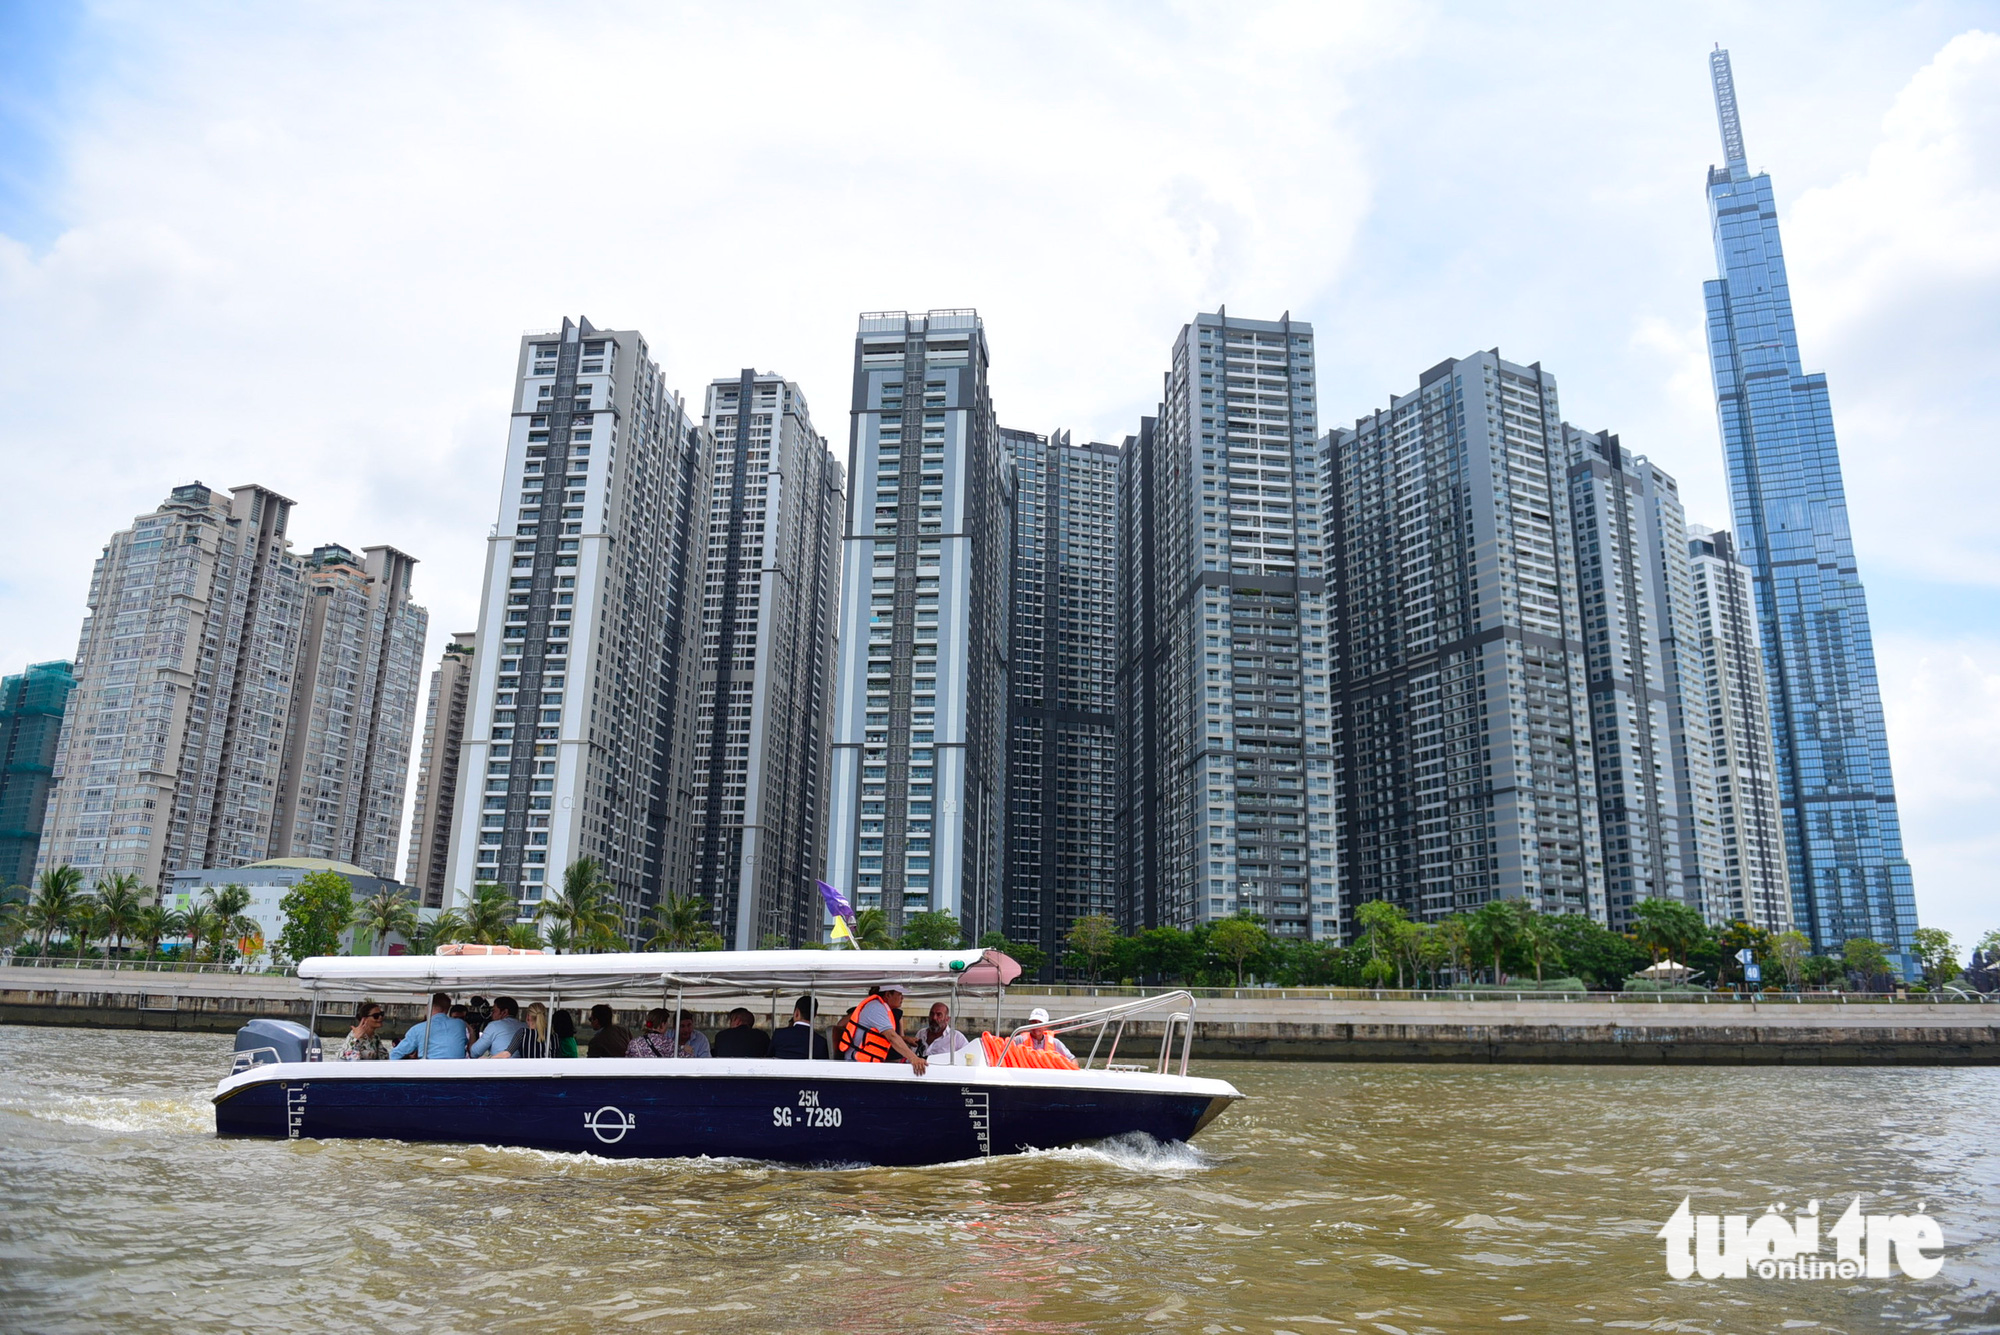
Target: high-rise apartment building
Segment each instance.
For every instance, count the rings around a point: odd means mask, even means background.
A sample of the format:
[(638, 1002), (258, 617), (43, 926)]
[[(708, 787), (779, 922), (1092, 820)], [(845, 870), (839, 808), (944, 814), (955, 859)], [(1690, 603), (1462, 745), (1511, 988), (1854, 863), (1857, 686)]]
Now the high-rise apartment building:
[(459, 787), (460, 751), (465, 731), (476, 632), (455, 632), (431, 677), (419, 750), (406, 880), (426, 909), (443, 906), (449, 875), (449, 856)]
[(1704, 284), (1712, 368), (1740, 559), (1752, 572), (1768, 682), (1795, 917), (1820, 951), (1838, 951), (1847, 939), (1868, 938), (1884, 944), (1908, 978), (1920, 971), (1911, 949), (1917, 922), (1910, 868), (1904, 855), (1865, 595), (1858, 575), (1825, 376), (1802, 370), (1770, 178), (1748, 168), (1728, 53), (1717, 48), (1710, 60), (1726, 165), (1710, 169), (1707, 186), (1719, 277)]
[(1633, 456), (1611, 432), (1587, 432), (1564, 424), (1570, 504), (1586, 660), (1609, 923), (1617, 931), (1631, 927), (1635, 907), (1649, 897), (1677, 901), (1703, 911), (1705, 877), (1720, 866), (1706, 695), (1682, 511), (1675, 479), (1643, 456)]
[(302, 563), (304, 603), (300, 653), (294, 675), (285, 755), (273, 817), (272, 857), (326, 859), (358, 865), (374, 877), (394, 877), (428, 613), (410, 600), (414, 559), (388, 546), (370, 547), (360, 556), (339, 545), (318, 546)]
[(773, 943), (793, 947), (819, 939), (823, 903), (816, 889), (825, 837), (840, 531), (845, 507), (842, 470), (812, 421), (800, 387), (776, 375), (746, 371), (708, 385), (705, 419), (711, 442), (708, 531), (700, 608), (700, 656), (693, 752), (691, 891), (710, 905), (719, 934), (736, 950)]
[(635, 331), (601, 330), (566, 318), (558, 331), (522, 338), (517, 366), (498, 523), (490, 540), (451, 853), (448, 903), (464, 903), (477, 881), (502, 884), (531, 910), (574, 860), (590, 855), (610, 883), (625, 933), (636, 933), (640, 914), (693, 856), (689, 823), (699, 564), (707, 543), (707, 442)]
[(1159, 414), (1126, 442), (1121, 462), (1118, 704), (1129, 737), (1121, 795), (1125, 916), (1130, 926), (1190, 925), (1246, 911), (1257, 913), (1282, 937), (1318, 939), (1338, 932), (1327, 606), (1311, 325), (1293, 320), (1247, 320), (1218, 313), (1197, 315), (1176, 339)]
[(892, 925), (925, 910), (951, 913), (972, 940), (997, 926), (1004, 806), (1009, 578), (1012, 536), (1012, 487), (989, 394), (987, 343), (976, 311), (863, 314), (856, 342), (827, 867), (827, 877), (863, 908), (882, 907)]
[[(225, 495), (196, 483), (174, 489), (163, 506), (112, 537), (96, 565), (77, 660), (77, 690), (66, 718), (38, 866), (70, 863), (91, 879), (125, 872), (158, 886), (167, 872), (235, 866), (288, 854), (281, 841), (348, 838), (346, 858), (360, 848), (385, 875), (393, 861), (412, 718), (404, 697), (412, 696), (426, 613), (408, 602), (409, 557), (377, 547), (365, 563), (309, 572), (285, 536), (293, 502), (262, 487), (242, 486)], [(310, 780), (309, 828), (294, 820)], [(366, 585), (372, 571), (388, 582), (377, 590)]]
[(33, 879), (65, 710), (75, 682), (71, 663), (58, 661), (30, 665), (25, 672), (0, 678), (0, 889), (26, 885)]
[(1010, 624), (1008, 806), (1002, 929), (1010, 940), (1034, 942), (1052, 962), (1063, 958), (1062, 939), (1075, 919), (1089, 915), (1119, 916), (1119, 841), (1115, 824), (1119, 778), (1116, 696), (1117, 656), (1118, 448), (1101, 444), (1073, 445), (1067, 431), (1046, 435), (1001, 429), (1016, 480), (1014, 559)]
[(1698, 640), (1709, 712), (1710, 738), (1724, 870), (1709, 894), (1709, 916), (1718, 921), (1742, 920), (1774, 932), (1790, 930), (1794, 923), (1765, 676), (1751, 573), (1736, 557), (1730, 533), (1690, 525), (1689, 545)]
[(1542, 911), (1585, 913), (1603, 922), (1606, 913), (1588, 678), (1556, 384), (1540, 367), (1505, 362), (1495, 350), (1441, 363), (1423, 374), (1417, 389), (1329, 438), (1330, 515), (1344, 896), (1349, 907), (1386, 898), (1420, 921), (1436, 920), (1496, 898), (1520, 898)]

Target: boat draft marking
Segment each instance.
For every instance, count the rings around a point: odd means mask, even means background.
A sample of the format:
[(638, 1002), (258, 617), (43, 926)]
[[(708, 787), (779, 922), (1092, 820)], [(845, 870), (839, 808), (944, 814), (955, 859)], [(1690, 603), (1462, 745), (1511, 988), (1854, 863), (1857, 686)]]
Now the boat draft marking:
[(980, 1147), (982, 1157), (991, 1157), (991, 1127), (989, 1094), (984, 1091), (961, 1085), (961, 1093)]

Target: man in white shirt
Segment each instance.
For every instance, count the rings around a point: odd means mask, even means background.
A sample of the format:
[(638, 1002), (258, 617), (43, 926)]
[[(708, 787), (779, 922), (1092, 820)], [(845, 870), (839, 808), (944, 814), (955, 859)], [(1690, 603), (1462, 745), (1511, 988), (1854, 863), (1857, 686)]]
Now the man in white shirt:
[(927, 1059), (941, 1059), (947, 1064), (956, 1064), (955, 1054), (969, 1046), (969, 1040), (961, 1033), (951, 1026), (949, 1006), (945, 1001), (937, 1001), (930, 1009), (928, 1023), (918, 1029), (913, 1045)]
[(1051, 1051), (1073, 1060), (1073, 1055), (1060, 1039), (1049, 1032), (1046, 1027), (1050, 1022), (1050, 1014), (1045, 1008), (1037, 1007), (1030, 1011), (1029, 1026), (1016, 1036), (1029, 1047), (1035, 1050)]

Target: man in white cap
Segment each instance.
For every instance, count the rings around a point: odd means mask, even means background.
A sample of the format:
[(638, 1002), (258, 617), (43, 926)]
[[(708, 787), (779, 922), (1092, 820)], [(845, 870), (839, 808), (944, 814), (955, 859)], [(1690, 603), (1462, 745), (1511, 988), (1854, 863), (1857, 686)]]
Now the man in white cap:
[(865, 1062), (887, 1062), (899, 1057), (910, 1064), (915, 1074), (922, 1077), (928, 1067), (925, 1058), (913, 1050), (900, 1032), (899, 1014), (904, 996), (903, 987), (885, 981), (858, 1007), (841, 1026), (835, 1047), (838, 1059)]
[(1060, 1039), (1050, 1033), (1046, 1027), (1050, 1022), (1050, 1014), (1045, 1008), (1035, 1007), (1028, 1016), (1029, 1025), (1018, 1036), (1027, 1046), (1035, 1050), (1055, 1052), (1073, 1061), (1074, 1057)]

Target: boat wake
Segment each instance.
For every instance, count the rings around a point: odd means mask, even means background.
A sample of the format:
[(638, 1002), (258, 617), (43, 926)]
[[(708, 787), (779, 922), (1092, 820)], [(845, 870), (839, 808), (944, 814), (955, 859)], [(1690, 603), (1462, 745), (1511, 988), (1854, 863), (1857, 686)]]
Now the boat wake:
[(1085, 1145), (1023, 1153), (1022, 1158), (1107, 1166), (1123, 1172), (1146, 1176), (1176, 1178), (1212, 1168), (1217, 1161), (1188, 1142), (1163, 1142), (1143, 1133), (1133, 1133)]
[(65, 1095), (42, 1101), (0, 1098), (0, 1110), (22, 1113), (41, 1120), (117, 1133), (159, 1134), (164, 1133), (208, 1135), (210, 1131), (208, 1110), (202, 1102), (170, 1098), (143, 1098), (85, 1095)]

